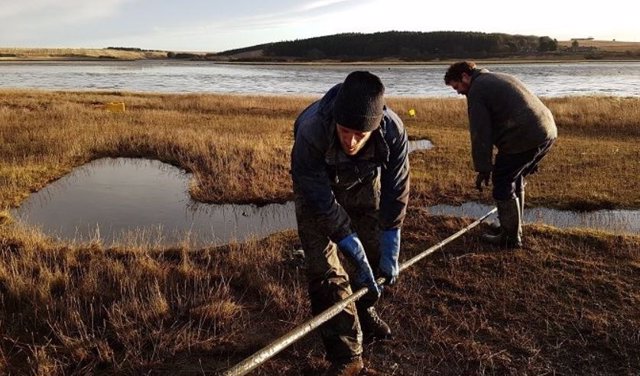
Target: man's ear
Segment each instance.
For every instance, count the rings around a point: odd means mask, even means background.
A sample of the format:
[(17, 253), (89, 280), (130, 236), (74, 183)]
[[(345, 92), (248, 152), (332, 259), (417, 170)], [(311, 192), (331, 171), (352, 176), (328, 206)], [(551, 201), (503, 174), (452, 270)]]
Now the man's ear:
[(465, 72), (464, 71), (461, 75), (461, 82), (466, 83), (464, 84), (469, 84), (471, 81), (471, 76)]

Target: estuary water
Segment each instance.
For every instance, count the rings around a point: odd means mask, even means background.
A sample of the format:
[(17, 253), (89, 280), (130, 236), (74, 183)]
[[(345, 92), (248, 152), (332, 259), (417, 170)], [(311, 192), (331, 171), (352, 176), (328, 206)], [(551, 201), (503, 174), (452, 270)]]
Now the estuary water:
[[(0, 62), (0, 88), (27, 88), (57, 90), (92, 90), (177, 93), (223, 93), (269, 95), (321, 95), (336, 83), (343, 81), (347, 74), (354, 70), (368, 70), (380, 76), (385, 84), (387, 95), (407, 97), (454, 97), (458, 95), (443, 83), (443, 76), (448, 66), (444, 64), (414, 65), (304, 65), (228, 64), (209, 62), (162, 61), (66, 62)], [(482, 66), (494, 71), (513, 74), (523, 80), (536, 95), (549, 97), (587, 95), (640, 96), (640, 62), (574, 62), (567, 63), (487, 64)]]

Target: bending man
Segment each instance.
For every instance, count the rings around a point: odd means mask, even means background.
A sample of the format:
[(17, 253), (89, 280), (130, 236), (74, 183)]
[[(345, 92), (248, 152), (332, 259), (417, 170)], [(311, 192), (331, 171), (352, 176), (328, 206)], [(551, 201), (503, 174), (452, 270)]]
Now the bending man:
[[(388, 338), (392, 334), (389, 326), (378, 316), (374, 306), (380, 295), (380, 289), (375, 280), (377, 275), (385, 276), (389, 284), (393, 284), (398, 276), (398, 259), (400, 247), (400, 231), (406, 212), (409, 190), (409, 170), (407, 137), (402, 120), (384, 104), (384, 86), (378, 77), (368, 72), (356, 71), (348, 75), (344, 82), (333, 87), (319, 100), (307, 107), (298, 117), (294, 126), (294, 143), (291, 162), (298, 232), (305, 254), (308, 287), (313, 314), (317, 314), (352, 294), (352, 290), (365, 286), (369, 288), (368, 294), (323, 325), (320, 331), (331, 366), (326, 374), (333, 375), (355, 374), (363, 368), (362, 353), (362, 337), (369, 338)], [(348, 275), (338, 258), (337, 247), (351, 261), (353, 273)]]
[[(453, 64), (448, 68), (444, 79), (446, 84), (467, 97), (468, 111), (474, 169), (478, 172), (476, 179), (476, 186), (481, 192), (483, 183), (488, 186), (491, 177), (493, 185), (493, 197), (496, 201), (500, 226), (499, 235), (486, 234), (483, 238), (492, 243), (516, 248), (521, 246), (521, 222), (523, 218), (525, 195), (524, 189), (526, 176), (535, 172), (539, 163), (549, 151), (557, 136), (557, 129), (552, 115), (548, 108), (516, 78), (510, 75), (490, 72), (486, 69), (477, 69), (475, 63), (466, 61)], [(492, 160), (494, 144), (497, 149), (495, 161)]]

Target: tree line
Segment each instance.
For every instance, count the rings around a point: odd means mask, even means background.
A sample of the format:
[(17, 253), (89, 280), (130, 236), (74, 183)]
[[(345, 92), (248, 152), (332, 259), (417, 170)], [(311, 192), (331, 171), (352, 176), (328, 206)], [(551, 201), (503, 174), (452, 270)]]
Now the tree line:
[(218, 56), (231, 56), (262, 49), (262, 58), (275, 59), (281, 58), (303, 60), (334, 59), (343, 60), (397, 58), (405, 60), (417, 60), (467, 57), (472, 56), (476, 58), (527, 55), (556, 51), (558, 47), (558, 41), (547, 36), (517, 35), (498, 33), (464, 32), (406, 32), (392, 31), (366, 34), (362, 33), (347, 33), (304, 39), (271, 43), (221, 52)]

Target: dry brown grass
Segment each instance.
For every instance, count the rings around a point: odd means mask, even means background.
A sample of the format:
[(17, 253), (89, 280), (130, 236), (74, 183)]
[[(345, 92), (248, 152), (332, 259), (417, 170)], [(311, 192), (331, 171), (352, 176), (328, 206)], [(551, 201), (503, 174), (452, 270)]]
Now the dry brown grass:
[[(53, 243), (41, 234), (7, 227), (0, 227), (0, 348), (4, 357), (0, 357), (0, 366), (12, 374), (38, 374), (47, 375), (108, 373), (137, 374), (141, 371), (171, 366), (172, 360), (192, 351), (214, 353), (257, 341), (244, 329), (255, 324), (258, 317), (265, 311), (291, 323), (307, 314), (303, 288), (295, 280), (295, 271), (282, 262), (285, 239), (290, 239), (292, 234), (275, 236), (267, 240), (193, 252), (181, 248), (159, 251), (148, 248), (106, 249), (97, 244), (72, 247)], [(275, 335), (280, 328), (276, 326), (264, 331), (265, 338)], [(256, 268), (256, 259), (261, 259), (261, 266)]]
[[(96, 158), (107, 156), (124, 156), (153, 158), (182, 167), (195, 174), (191, 190), (193, 197), (204, 201), (227, 202), (264, 202), (286, 199), (289, 193), (288, 156), (292, 140), (291, 119), (308, 101), (300, 99), (203, 95), (158, 95), (15, 92), (0, 93), (0, 125), (2, 132), (0, 179), (1, 184), (0, 205), (17, 205), (31, 191), (36, 190), (79, 165)], [(112, 113), (104, 110), (102, 104), (110, 101), (125, 101), (127, 108), (126, 113)]]
[[(62, 375), (107, 374), (209, 374), (227, 368), (309, 317), (304, 273), (289, 255), (298, 240), (292, 230), (265, 239), (215, 248), (190, 249), (186, 246), (168, 249), (143, 244), (106, 248), (98, 242), (76, 245), (56, 243), (41, 233), (14, 226), (6, 209), (0, 212), (0, 374)], [(388, 375), (459, 374), (640, 374), (640, 289), (636, 281), (640, 266), (640, 238), (527, 226), (525, 249), (513, 253), (481, 245), (476, 230), (403, 273), (400, 284), (387, 290), (379, 309), (397, 332), (394, 341), (365, 347), (370, 365)], [(1, 91), (0, 96), (0, 202), (3, 207), (17, 205), (30, 193), (87, 161), (104, 156), (150, 157), (194, 171), (191, 193), (200, 200), (222, 202), (284, 201), (291, 196), (288, 168), (292, 120), (313, 98), (253, 97), (206, 95), (161, 95), (118, 93), (60, 93), (29, 91)], [(560, 207), (639, 207), (640, 99), (562, 98), (546, 100), (558, 120), (561, 139), (529, 186), (530, 203)], [(403, 237), (402, 261), (458, 230), (467, 220), (429, 216), (418, 207), (425, 204), (489, 199), (473, 190), (464, 100), (456, 99), (390, 99), (390, 104), (405, 119), (411, 138), (431, 138), (436, 148), (411, 154), (413, 196)], [(316, 375), (325, 365), (319, 339), (311, 334), (256, 370), (257, 375)], [(105, 112), (102, 103), (123, 100), (128, 107), (125, 113)], [(417, 109), (416, 118), (406, 116), (409, 108)]]
[[(0, 350), (0, 369), (9, 374), (65, 375), (70, 374), (208, 374), (222, 370), (249, 355), (309, 317), (303, 272), (287, 256), (297, 240), (293, 232), (282, 233), (258, 242), (195, 251), (184, 249), (105, 249), (96, 244), (75, 247), (53, 244), (43, 236), (0, 226)], [(379, 310), (396, 331), (393, 341), (365, 346), (368, 364), (385, 375), (462, 374), (636, 374), (640, 369), (640, 289), (636, 281), (640, 266), (640, 239), (581, 232), (563, 232), (543, 227), (527, 227), (528, 246), (516, 253), (483, 246), (475, 231), (405, 272), (398, 286), (386, 290)], [(325, 365), (319, 339), (313, 333), (256, 370), (255, 375), (293, 375), (318, 374)], [(402, 258), (407, 259), (463, 226), (468, 220), (432, 217), (415, 208), (408, 215)]]
[[(595, 47), (602, 51), (609, 52), (624, 52), (628, 51), (635, 52), (640, 52), (640, 42), (615, 41), (601, 40), (578, 40), (579, 46), (584, 47)], [(568, 41), (558, 41), (558, 47), (571, 47), (573, 42), (572, 39)]]
[(0, 60), (13, 60), (54, 59), (83, 58), (108, 58), (115, 59), (132, 60), (160, 58), (166, 58), (166, 52), (158, 51), (131, 51), (112, 49), (69, 48), (0, 48)]
[[(569, 209), (589, 209), (619, 207), (640, 208), (640, 170), (640, 150), (637, 146), (640, 139), (640, 98), (573, 97), (548, 99), (544, 100), (555, 115), (559, 130), (558, 142), (542, 164), (540, 172), (529, 180), (528, 190), (529, 204)], [(490, 202), (490, 194), (480, 193), (471, 188), (474, 175), (471, 167), (469, 136), (467, 127), (466, 106), (463, 99), (432, 99), (424, 100), (390, 102), (401, 113), (406, 113), (409, 107), (416, 108), (418, 116), (404, 120), (412, 137), (431, 139), (436, 146), (433, 150), (416, 153), (412, 157), (412, 198), (428, 204), (474, 201)]]
[[(107, 156), (121, 156), (153, 158), (181, 167), (195, 174), (190, 190), (193, 197), (201, 201), (247, 203), (281, 202), (290, 199), (289, 154), (292, 142), (292, 124), (296, 116), (313, 98), (256, 97), (209, 95), (165, 95), (114, 93), (59, 93), (28, 91), (2, 91), (0, 95), (0, 206), (15, 206), (29, 194), (80, 165), (94, 159)], [(640, 98), (549, 98), (548, 104), (558, 121), (560, 140), (530, 185), (531, 203), (559, 208), (640, 207), (640, 149), (636, 147), (640, 136)], [(396, 99), (389, 100), (391, 106), (404, 118), (411, 138), (432, 140), (436, 146), (432, 151), (424, 151), (412, 154), (413, 201), (417, 204), (454, 203), (470, 200), (489, 201), (489, 196), (471, 190), (474, 174), (471, 168), (465, 103), (462, 99)], [(126, 113), (113, 113), (103, 110), (102, 103), (122, 100), (127, 107)], [(418, 115), (411, 119), (407, 114), (413, 107)]]

